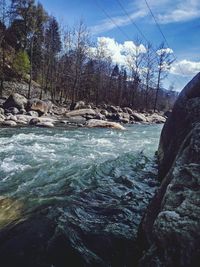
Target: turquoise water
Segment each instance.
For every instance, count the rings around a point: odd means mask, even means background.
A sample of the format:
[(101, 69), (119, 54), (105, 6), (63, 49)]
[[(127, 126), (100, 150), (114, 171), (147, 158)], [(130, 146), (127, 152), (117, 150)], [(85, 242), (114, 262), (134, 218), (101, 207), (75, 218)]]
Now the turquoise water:
[(55, 220), (60, 229), (64, 229), (70, 241), (86, 259), (94, 255), (83, 242), (75, 242), (88, 234), (110, 234), (116, 237), (131, 239), (135, 237), (140, 222), (145, 209), (154, 194), (158, 184), (156, 180), (157, 168), (154, 158), (154, 154), (157, 148), (162, 125), (133, 125), (127, 127), (127, 131), (122, 131), (107, 129), (96, 129), (76, 128), (72, 129), (14, 128), (10, 129), (0, 128), (0, 200), (4, 199), (4, 206), (1, 205), (0, 221), (4, 219), (3, 226), (14, 220), (19, 220), (34, 213), (45, 209), (45, 214)]
[(7, 195), (24, 196), (27, 192), (30, 197), (45, 197), (59, 193), (63, 185), (67, 184), (68, 189), (82, 190), (95, 183), (101, 184), (102, 178), (106, 179), (108, 175), (119, 176), (124, 174), (131, 178), (132, 175), (131, 166), (141, 152), (149, 158), (152, 158), (157, 148), (161, 127), (160, 125), (136, 125), (128, 127), (126, 131), (119, 131), (107, 129), (85, 129), (81, 128), (68, 130), (56, 129), (27, 128), (15, 129), (0, 129), (0, 192)]

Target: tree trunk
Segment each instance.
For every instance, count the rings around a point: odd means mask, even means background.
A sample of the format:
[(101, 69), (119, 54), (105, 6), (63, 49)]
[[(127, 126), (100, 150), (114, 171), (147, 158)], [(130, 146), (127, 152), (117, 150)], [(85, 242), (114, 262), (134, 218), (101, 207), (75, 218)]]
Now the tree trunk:
[(27, 98), (30, 99), (31, 93), (32, 76), (32, 70), (33, 56), (33, 43), (34, 35), (31, 40), (31, 45), (30, 49), (31, 47), (30, 56), (30, 75), (28, 87), (28, 94)]
[(161, 70), (159, 70), (158, 79), (156, 93), (154, 105), (154, 112), (155, 112), (157, 107), (158, 95), (160, 87), (160, 80), (161, 74)]

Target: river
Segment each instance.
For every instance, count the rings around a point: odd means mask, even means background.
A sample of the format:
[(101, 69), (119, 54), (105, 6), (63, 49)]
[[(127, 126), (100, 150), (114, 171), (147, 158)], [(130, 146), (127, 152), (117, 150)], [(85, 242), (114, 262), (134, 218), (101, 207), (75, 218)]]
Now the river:
[[(48, 210), (46, 216), (54, 220), (60, 229), (64, 231), (72, 245), (84, 258), (88, 264), (94, 260), (101, 261), (107, 266), (116, 266), (110, 256), (105, 256), (105, 251), (92, 245), (91, 239), (87, 240), (87, 236), (110, 236), (115, 239), (133, 240), (136, 236), (138, 227), (145, 209), (157, 188), (158, 184), (156, 180), (157, 170), (154, 154), (157, 148), (162, 125), (132, 125), (127, 127), (127, 131), (120, 131), (108, 129), (98, 129), (76, 128), (66, 129), (56, 128), (52, 129), (36, 128), (0, 128), (0, 198), (1, 202), (0, 225), (2, 229), (13, 221), (17, 221), (27, 217), (39, 210)], [(123, 258), (123, 266), (126, 266)]]

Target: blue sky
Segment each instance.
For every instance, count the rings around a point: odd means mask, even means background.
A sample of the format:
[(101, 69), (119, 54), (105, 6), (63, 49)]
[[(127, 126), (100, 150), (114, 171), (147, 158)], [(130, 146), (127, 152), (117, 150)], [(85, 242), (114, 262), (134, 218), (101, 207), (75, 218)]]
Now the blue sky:
[[(156, 25), (152, 17), (144, 0), (67, 0), (56, 0), (58, 1), (45, 0), (39, 1), (44, 5), (45, 9), (52, 15), (56, 16), (59, 22), (63, 25), (68, 25), (72, 26), (82, 18), (89, 29), (94, 40), (98, 37), (112, 38), (117, 44), (122, 44), (127, 41), (133, 41), (137, 36), (141, 38), (141, 44), (146, 42), (131, 22), (130, 16), (150, 42), (157, 46), (164, 40)], [(194, 75), (200, 71), (200, 0), (146, 0), (152, 10), (172, 50), (177, 58), (177, 62), (173, 66), (168, 79), (163, 83), (166, 88), (171, 84), (174, 84), (176, 90), (180, 90)], [(129, 15), (129, 17), (120, 6), (119, 2)], [(107, 13), (109, 17), (107, 17), (103, 10)], [(116, 25), (120, 27), (123, 33), (119, 29)]]

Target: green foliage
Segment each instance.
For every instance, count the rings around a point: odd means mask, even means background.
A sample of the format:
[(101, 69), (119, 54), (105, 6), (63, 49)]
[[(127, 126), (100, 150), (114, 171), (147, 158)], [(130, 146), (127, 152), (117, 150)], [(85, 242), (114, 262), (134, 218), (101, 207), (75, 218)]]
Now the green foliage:
[(30, 63), (28, 55), (25, 51), (19, 51), (16, 55), (15, 59), (14, 57), (13, 66), (14, 70), (22, 77), (26, 77), (24, 76), (29, 73), (30, 69)]

